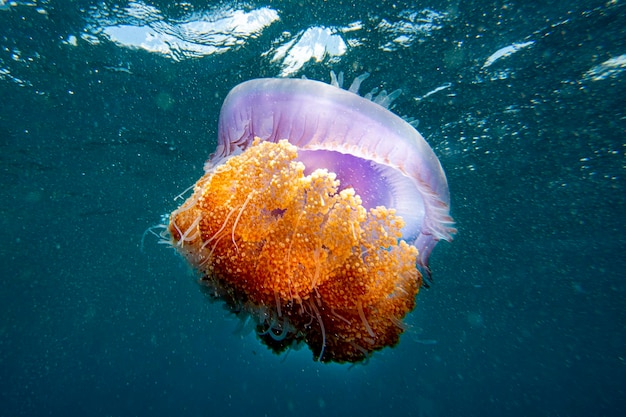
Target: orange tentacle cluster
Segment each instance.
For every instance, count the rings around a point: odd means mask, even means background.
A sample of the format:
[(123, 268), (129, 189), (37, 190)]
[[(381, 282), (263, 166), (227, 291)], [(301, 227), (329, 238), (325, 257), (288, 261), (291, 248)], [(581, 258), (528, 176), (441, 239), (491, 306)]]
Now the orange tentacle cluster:
[(286, 141), (274, 143), (257, 141), (245, 151), (230, 158), (200, 179), (196, 184), (193, 195), (171, 215), (169, 230), (173, 244), (202, 274), (209, 293), (225, 301), (235, 313), (250, 315), (257, 320), (257, 331), (262, 341), (278, 353), (295, 343), (306, 342), (321, 361), (359, 362), (372, 352), (396, 344), (403, 329), (402, 318), (414, 308), (414, 299), (423, 280), (416, 267), (417, 249), (401, 240), (402, 219), (394, 215), (394, 210), (383, 207), (367, 210), (361, 204), (360, 197), (350, 188), (341, 190), (335, 174), (319, 169), (308, 175), (304, 174), (304, 165), (297, 160), (297, 149)]

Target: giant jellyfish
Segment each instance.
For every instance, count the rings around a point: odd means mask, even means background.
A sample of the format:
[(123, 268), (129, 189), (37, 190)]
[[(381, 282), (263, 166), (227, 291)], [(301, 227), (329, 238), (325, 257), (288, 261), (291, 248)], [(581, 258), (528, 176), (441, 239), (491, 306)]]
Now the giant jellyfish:
[(171, 215), (168, 230), (172, 244), (199, 272), (207, 295), (224, 301), (231, 311), (254, 325), (260, 340), (277, 353), (305, 342), (312, 350), (314, 358), (324, 362), (360, 362), (373, 352), (396, 344), (405, 328), (403, 319), (415, 306), (415, 297), (430, 272), (427, 259), (438, 240), (451, 240), (455, 231), (449, 212), (449, 191), (443, 168), (430, 146), (412, 125), (386, 108), (397, 93), (360, 96), (356, 93), (364, 76), (358, 77), (349, 89), (343, 90), (334, 75), (332, 84), (303, 79), (255, 79), (236, 86), (225, 99), (219, 119), (217, 148), (204, 166), (205, 173), (195, 184), (193, 194)]

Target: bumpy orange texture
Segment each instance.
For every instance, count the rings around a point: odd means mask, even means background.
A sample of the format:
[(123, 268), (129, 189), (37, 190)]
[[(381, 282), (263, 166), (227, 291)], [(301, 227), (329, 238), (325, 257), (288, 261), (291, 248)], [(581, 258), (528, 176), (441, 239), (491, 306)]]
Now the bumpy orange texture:
[(402, 318), (415, 307), (414, 300), (423, 279), (416, 268), (417, 249), (401, 239), (402, 219), (394, 215), (394, 210), (383, 207), (366, 210), (352, 188), (341, 189), (335, 174), (319, 169), (304, 176), (304, 165), (297, 160), (297, 149), (286, 141), (275, 143), (257, 141), (238, 156), (231, 157), (206, 174), (196, 183), (193, 195), (171, 215), (169, 231), (173, 244), (202, 275), (202, 281), (211, 295), (225, 301), (235, 314), (255, 318), (260, 339), (277, 353), (299, 342), (308, 343), (317, 359), (327, 362), (358, 362), (368, 357), (371, 352), (396, 344), (403, 329)]

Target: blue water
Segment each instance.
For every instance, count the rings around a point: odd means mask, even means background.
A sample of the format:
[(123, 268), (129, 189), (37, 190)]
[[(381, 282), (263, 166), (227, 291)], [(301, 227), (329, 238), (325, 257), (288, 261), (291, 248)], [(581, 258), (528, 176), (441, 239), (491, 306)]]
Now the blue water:
[[(626, 7), (622, 1), (533, 2), (525, 1), (325, 1), (311, 9), (307, 2), (182, 2), (0, 1), (0, 323), (0, 416), (260, 415), (573, 416), (621, 416), (626, 408), (626, 73)], [(218, 111), (228, 91), (242, 81), (259, 77), (287, 76), (329, 80), (329, 71), (344, 72), (347, 82), (364, 71), (372, 74), (362, 88), (403, 89), (393, 111), (415, 118), (447, 171), (458, 234), (452, 243), (440, 243), (430, 259), (435, 284), (420, 293), (399, 346), (374, 354), (366, 366), (325, 365), (313, 362), (307, 348), (276, 357), (217, 303), (207, 302), (186, 262), (149, 234), (141, 249), (142, 233), (180, 203), (173, 198), (195, 182), (215, 144)]]

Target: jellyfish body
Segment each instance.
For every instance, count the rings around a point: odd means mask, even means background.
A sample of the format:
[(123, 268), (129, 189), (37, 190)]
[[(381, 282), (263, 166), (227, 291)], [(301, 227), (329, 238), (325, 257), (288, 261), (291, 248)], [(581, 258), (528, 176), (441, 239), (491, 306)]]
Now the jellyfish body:
[(395, 345), (404, 329), (402, 318), (414, 308), (416, 295), (423, 281), (416, 264), (427, 270), (429, 254), (438, 240), (451, 238), (453, 231), (446, 177), (432, 149), (412, 126), (377, 103), (335, 86), (308, 80), (280, 79), (257, 79), (240, 84), (229, 93), (221, 109), (217, 149), (205, 165), (205, 175), (196, 183), (193, 195), (171, 215), (169, 229), (173, 245), (202, 273), (201, 281), (211, 296), (225, 301), (235, 314), (254, 319), (260, 339), (277, 353), (297, 343), (307, 343), (321, 361), (357, 362), (367, 358), (372, 351)]

